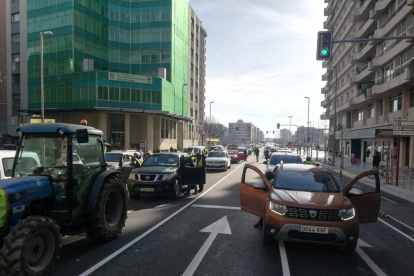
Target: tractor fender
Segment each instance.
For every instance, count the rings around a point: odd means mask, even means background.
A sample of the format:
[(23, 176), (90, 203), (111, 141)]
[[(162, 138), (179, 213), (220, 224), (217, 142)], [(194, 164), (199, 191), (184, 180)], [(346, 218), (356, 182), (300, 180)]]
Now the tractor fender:
[(114, 170), (106, 170), (99, 174), (95, 180), (93, 184), (89, 195), (89, 199), (87, 209), (87, 214), (91, 213), (95, 210), (101, 190), (107, 178), (112, 175), (119, 175), (119, 172)]

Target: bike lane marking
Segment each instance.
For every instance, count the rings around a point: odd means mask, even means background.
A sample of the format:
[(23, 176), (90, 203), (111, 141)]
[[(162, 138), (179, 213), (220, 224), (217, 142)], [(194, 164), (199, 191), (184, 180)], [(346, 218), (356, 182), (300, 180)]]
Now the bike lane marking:
[(283, 276), (291, 276), (290, 271), (287, 256), (285, 246), (283, 241), (279, 241), (279, 247), (281, 259), (282, 265)]
[(89, 275), (113, 259), (145, 237), (164, 224), (189, 207), (213, 189), (222, 182), (239, 169), (243, 165), (240, 165), (220, 180), (207, 190), (197, 197), (193, 199), (188, 203), (172, 214), (148, 230), (136, 238), (119, 249), (96, 264), (78, 276), (85, 276)]

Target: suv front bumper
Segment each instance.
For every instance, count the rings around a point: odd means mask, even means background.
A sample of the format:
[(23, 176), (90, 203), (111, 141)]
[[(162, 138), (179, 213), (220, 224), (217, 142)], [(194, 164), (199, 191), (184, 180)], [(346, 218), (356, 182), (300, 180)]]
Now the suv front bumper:
[(133, 180), (128, 179), (127, 183), (127, 187), (129, 194), (137, 195), (138, 194), (148, 194), (161, 195), (172, 194), (174, 191), (174, 185), (176, 181), (175, 177), (174, 179), (169, 180), (165, 181), (148, 182), (144, 182)]

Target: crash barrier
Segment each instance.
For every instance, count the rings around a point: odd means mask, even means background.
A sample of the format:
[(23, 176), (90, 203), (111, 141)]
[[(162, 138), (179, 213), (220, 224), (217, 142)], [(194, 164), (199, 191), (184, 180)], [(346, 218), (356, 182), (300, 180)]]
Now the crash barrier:
[(403, 187), (405, 190), (406, 182), (406, 178), (409, 178), (410, 180), (410, 191), (412, 191), (413, 187), (414, 174), (405, 174), (403, 178)]

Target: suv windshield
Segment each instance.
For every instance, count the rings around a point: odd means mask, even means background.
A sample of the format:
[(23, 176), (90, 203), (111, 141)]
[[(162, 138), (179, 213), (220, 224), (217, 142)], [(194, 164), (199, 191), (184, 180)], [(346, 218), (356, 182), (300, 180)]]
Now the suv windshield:
[(225, 153), (223, 152), (210, 152), (208, 156), (209, 157), (225, 157)]
[(297, 156), (283, 155), (273, 155), (270, 161), (270, 165), (274, 165), (279, 164), (282, 160), (284, 164), (289, 164), (289, 163), (293, 164), (298, 163), (298, 164), (302, 163), (301, 158)]
[(286, 171), (282, 170), (277, 173), (273, 186), (276, 189), (280, 189), (298, 191), (316, 192), (329, 193), (339, 193), (340, 191), (339, 187), (330, 175), (330, 174), (323, 172), (299, 171)]
[(121, 154), (110, 153), (106, 153), (105, 156), (106, 162), (119, 162), (120, 158), (121, 158)]
[(152, 155), (154, 156), (150, 156), (146, 159), (145, 160), (142, 166), (144, 167), (147, 166), (165, 166), (172, 167), (170, 166), (178, 167), (178, 156), (174, 155)]

